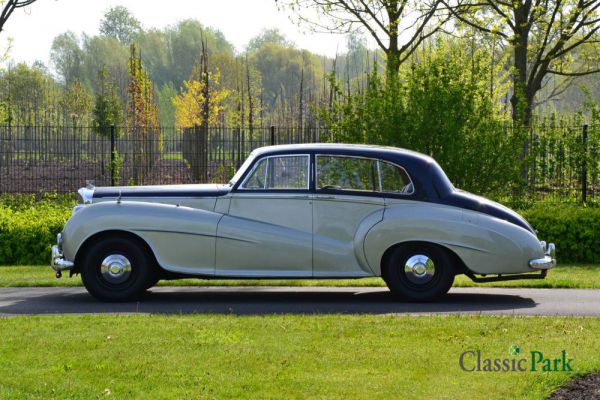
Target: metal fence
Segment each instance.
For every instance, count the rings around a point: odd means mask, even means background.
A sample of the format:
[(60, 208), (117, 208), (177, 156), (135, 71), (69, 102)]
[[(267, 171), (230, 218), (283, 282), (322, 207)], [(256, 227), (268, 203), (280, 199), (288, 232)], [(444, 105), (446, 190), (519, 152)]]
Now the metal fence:
[(18, 126), (0, 127), (0, 193), (41, 193), (46, 192), (69, 193), (91, 181), (95, 186), (125, 185), (180, 184), (204, 182), (227, 182), (251, 151), (259, 147), (276, 144), (306, 143), (332, 140), (328, 133), (321, 129), (282, 129), (274, 127), (245, 129), (221, 127), (169, 128), (163, 127), (140, 130), (115, 127), (108, 128), (102, 136), (89, 127)]
[[(186, 128), (161, 127), (141, 130), (122, 128), (107, 129), (104, 135), (95, 134), (91, 127), (37, 126), (0, 126), (0, 193), (39, 193), (48, 192), (71, 193), (89, 181), (98, 186), (141, 184), (179, 184), (203, 182), (226, 182), (254, 148), (274, 144), (290, 144), (333, 141), (332, 136), (324, 129), (306, 129), (273, 127), (261, 128), (198, 127)], [(586, 126), (536, 126), (530, 134), (527, 182), (520, 190), (514, 191), (520, 197), (533, 201), (570, 202), (592, 202), (600, 199), (600, 124)], [(516, 153), (515, 160), (522, 156)]]
[(527, 184), (524, 191), (526, 196), (535, 201), (558, 202), (576, 202), (583, 203), (600, 201), (600, 124), (582, 125), (542, 125), (532, 128), (530, 135), (529, 165), (528, 169)]

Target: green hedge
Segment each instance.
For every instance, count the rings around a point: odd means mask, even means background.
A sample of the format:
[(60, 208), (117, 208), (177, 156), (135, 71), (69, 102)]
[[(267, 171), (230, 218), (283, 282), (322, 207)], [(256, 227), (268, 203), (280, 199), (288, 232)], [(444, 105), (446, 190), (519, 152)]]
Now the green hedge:
[(557, 248), (557, 259), (559, 263), (570, 262), (600, 263), (600, 255), (598, 251), (598, 240), (600, 236), (600, 208), (591, 208), (573, 205), (567, 206), (538, 205), (521, 213), (538, 232), (538, 237), (543, 240), (555, 243)]
[[(75, 203), (70, 197), (50, 196), (37, 200), (32, 196), (2, 196), (0, 200), (0, 265), (32, 265), (49, 263), (50, 246), (56, 242), (56, 235), (69, 217)], [(600, 263), (600, 255), (597, 250), (597, 242), (600, 237), (600, 208), (589, 208), (578, 206), (565, 206), (539, 205), (520, 212), (538, 232), (539, 238), (557, 244), (557, 256), (559, 263), (574, 262)]]
[(50, 247), (56, 243), (56, 237), (71, 214), (75, 202), (69, 197), (47, 195), (41, 199), (37, 199), (33, 196), (0, 196), (0, 265), (25, 265), (50, 264)]

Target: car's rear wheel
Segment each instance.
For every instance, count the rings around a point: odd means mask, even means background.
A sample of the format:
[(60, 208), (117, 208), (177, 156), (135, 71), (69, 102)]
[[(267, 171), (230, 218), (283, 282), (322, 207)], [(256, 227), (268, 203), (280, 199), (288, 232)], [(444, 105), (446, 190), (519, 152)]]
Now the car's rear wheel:
[(414, 301), (430, 301), (435, 300), (447, 293), (453, 284), (455, 273), (455, 267), (452, 257), (441, 247), (427, 243), (411, 243), (394, 248), (383, 266), (382, 275), (392, 293), (403, 300)]
[(149, 286), (155, 278), (152, 257), (141, 244), (134, 240), (123, 237), (107, 237), (99, 240), (88, 248), (82, 260), (81, 271), (82, 280), (89, 293), (99, 300), (116, 302), (121, 301), (131, 301), (137, 299)]

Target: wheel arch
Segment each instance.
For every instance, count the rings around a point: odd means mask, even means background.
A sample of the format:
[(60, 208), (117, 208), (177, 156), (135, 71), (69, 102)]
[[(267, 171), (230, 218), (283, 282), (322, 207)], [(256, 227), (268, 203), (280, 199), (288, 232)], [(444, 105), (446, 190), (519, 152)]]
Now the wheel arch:
[(72, 273), (79, 273), (81, 262), (85, 254), (91, 246), (91, 245), (100, 240), (107, 238), (116, 238), (114, 237), (130, 240), (140, 246), (152, 259), (155, 268), (160, 268), (155, 253), (149, 244), (140, 236), (130, 231), (114, 229), (110, 229), (97, 232), (91, 235), (84, 240), (77, 250), (74, 262), (76, 267), (72, 271)]
[(436, 243), (438, 242), (419, 240), (410, 240), (396, 243), (387, 248), (380, 259), (380, 265), (379, 265), (382, 278), (385, 280), (386, 278), (384, 275), (386, 270), (385, 266), (393, 252), (397, 249), (401, 247), (415, 245), (427, 245), (434, 246), (442, 250), (453, 260), (457, 275), (469, 271), (462, 259), (450, 248), (442, 244)]

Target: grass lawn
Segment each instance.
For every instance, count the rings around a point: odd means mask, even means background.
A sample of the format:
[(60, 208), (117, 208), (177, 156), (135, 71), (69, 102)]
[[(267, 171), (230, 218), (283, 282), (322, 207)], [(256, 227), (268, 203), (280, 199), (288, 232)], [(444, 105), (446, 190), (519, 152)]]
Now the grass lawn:
[[(598, 346), (599, 318), (573, 318), (456, 316), (412, 317), (337, 315), (279, 315), (255, 317), (224, 315), (152, 316), (106, 316), (87, 316), (15, 317), (0, 319), (0, 398), (79, 399), (103, 398), (202, 399), (247, 398), (330, 398), (541, 399), (572, 376), (600, 369), (600, 353)], [(560, 357), (563, 349), (572, 360), (573, 372), (507, 372), (466, 372), (460, 369), (458, 361), (460, 354), (467, 350), (479, 351), (486, 358), (531, 359), (530, 351), (539, 350), (547, 357)], [(520, 345), (521, 355), (511, 356), (508, 350), (513, 345)], [(465, 364), (474, 365), (476, 359), (472, 358)]]
[[(600, 289), (600, 265), (562, 265), (549, 271), (548, 277), (543, 280), (528, 280), (477, 284), (472, 282), (469, 278), (460, 275), (456, 278), (454, 286), (459, 287), (477, 286), (512, 287), (565, 288), (591, 288)], [(340, 280), (218, 280), (188, 279), (172, 281), (161, 281), (158, 285), (197, 286), (233, 286), (237, 285), (258, 286), (386, 286), (380, 278), (366, 278), (364, 279)], [(0, 287), (56, 286), (81, 286), (82, 282), (78, 275), (70, 279), (66, 273), (61, 279), (56, 279), (53, 272), (49, 266), (0, 266)]]

